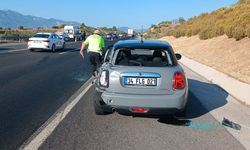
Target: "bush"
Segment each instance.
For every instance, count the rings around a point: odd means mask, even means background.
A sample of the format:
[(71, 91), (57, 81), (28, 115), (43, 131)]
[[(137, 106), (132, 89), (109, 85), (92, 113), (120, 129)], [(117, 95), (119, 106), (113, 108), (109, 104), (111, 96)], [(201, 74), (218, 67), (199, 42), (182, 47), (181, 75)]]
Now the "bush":
[(245, 36), (246, 38), (246, 33), (244, 28), (240, 26), (236, 26), (238, 27), (234, 28), (233, 32), (231, 33), (233, 33), (233, 37), (237, 40), (240, 40), (244, 38)]
[(201, 29), (200, 31), (200, 28), (198, 28), (194, 27), (192, 30), (192, 35), (196, 35), (200, 33)]
[(173, 36), (174, 34), (174, 30), (168, 30), (166, 33), (167, 36)]
[(185, 34), (187, 37), (191, 37), (193, 34), (192, 35), (192, 30), (187, 30)]
[(215, 35), (216, 36), (220, 36), (224, 34), (225, 33), (223, 27), (217, 26), (215, 28), (214, 26), (214, 30), (213, 28)]
[(211, 29), (206, 28), (206, 29), (201, 30), (199, 34), (199, 38), (203, 40), (209, 39), (211, 36)]
[(204, 13), (197, 17), (193, 17), (187, 21), (180, 24), (170, 24), (164, 28), (164, 26), (160, 26), (161, 29), (158, 34), (162, 36), (167, 35), (172, 35), (176, 37), (185, 36), (189, 36), (187, 37), (193, 36), (198, 34), (201, 39), (207, 39), (219, 36), (225, 34), (230, 38), (234, 38), (237, 40), (239, 40), (247, 36), (250, 37), (250, 15), (249, 11), (250, 7), (250, 0), (242, 0), (238, 2), (242, 4), (239, 5), (237, 4), (231, 6), (228, 8), (222, 8), (212, 12), (213, 13)]
[(173, 32), (173, 36), (177, 38), (184, 36), (185, 36), (185, 31), (183, 30), (176, 30)]
[(248, 25), (246, 29), (246, 35), (249, 39), (250, 37), (250, 25)]
[(233, 38), (233, 27), (231, 26), (229, 26), (225, 28), (225, 33), (228, 37), (229, 38)]

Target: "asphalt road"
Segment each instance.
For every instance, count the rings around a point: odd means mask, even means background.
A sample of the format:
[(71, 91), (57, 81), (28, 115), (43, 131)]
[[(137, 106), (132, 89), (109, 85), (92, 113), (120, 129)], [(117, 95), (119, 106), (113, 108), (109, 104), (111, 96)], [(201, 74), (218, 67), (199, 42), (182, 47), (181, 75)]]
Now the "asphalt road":
[(27, 44), (25, 43), (9, 43), (11, 44), (7, 43), (3, 43), (5, 44), (0, 44), (0, 52), (2, 52), (7, 50), (11, 50), (26, 49), (27, 48)]
[[(136, 116), (126, 116), (115, 113), (103, 116), (95, 116), (92, 102), (97, 98), (94, 92), (94, 87), (92, 87), (56, 129), (40, 148), (40, 150), (45, 150), (49, 149), (56, 150), (58, 149), (63, 150), (75, 149), (73, 150), (93, 150), (115, 150), (119, 149), (123, 150), (130, 149), (164, 150), (168, 149), (175, 150), (197, 149), (230, 150), (239, 150), (244, 148), (220, 123), (211, 116), (209, 112), (223, 106), (227, 103), (226, 98), (228, 94), (217, 86), (209, 83), (195, 73), (186, 68), (185, 68), (189, 81), (190, 93), (187, 113), (185, 119), (179, 119), (174, 117), (168, 116), (151, 117), (151, 116), (142, 117)], [(218, 100), (218, 98), (221, 102), (214, 103), (208, 110), (200, 103), (200, 97), (195, 97), (193, 91), (206, 91), (207, 95), (204, 96), (211, 96), (211, 99)]]
[(0, 150), (15, 149), (19, 147), (26, 140), (63, 104), (67, 101), (70, 96), (74, 94), (84, 82), (90, 78), (90, 66), (87, 55), (83, 61), (79, 54), (80, 42), (76, 43), (67, 43), (65, 50), (54, 53), (47, 51), (43, 51), (31, 52), (27, 50), (27, 44), (0, 45)]
[[(87, 92), (72, 110), (43, 144), (39, 149), (53, 149), (57, 150), (80, 149), (106, 149), (110, 150), (115, 149), (197, 149), (221, 149), (236, 150), (244, 149), (237, 140), (228, 133), (224, 127), (209, 114), (209, 112), (226, 104), (225, 98), (227, 94), (216, 86), (207, 83), (199, 76), (186, 68), (189, 80), (190, 93), (186, 119), (177, 119), (169, 116), (153, 117), (138, 117), (126, 116), (115, 113), (103, 116), (95, 116), (92, 103), (97, 97), (93, 94), (94, 90), (93, 87)], [(24, 50), (26, 45), (20, 46), (0, 47), (0, 148), (2, 150), (16, 149), (26, 140), (61, 106), (67, 101), (69, 97), (75, 93), (90, 76), (90, 66), (87, 59), (82, 60), (76, 48), (80, 48), (80, 43), (69, 43), (65, 51), (56, 53), (46, 52), (31, 52)], [(208, 96), (214, 96), (214, 100), (220, 98), (222, 102), (215, 105), (208, 110), (204, 108), (200, 102), (199, 97), (195, 97), (192, 92), (198, 89), (207, 91)], [(22, 51), (14, 51), (18, 49)]]

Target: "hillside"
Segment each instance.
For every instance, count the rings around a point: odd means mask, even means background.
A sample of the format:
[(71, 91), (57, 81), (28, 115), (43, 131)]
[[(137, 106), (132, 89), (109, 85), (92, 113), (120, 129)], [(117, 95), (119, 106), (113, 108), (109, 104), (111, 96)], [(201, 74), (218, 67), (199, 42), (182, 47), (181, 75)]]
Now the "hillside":
[(206, 40), (200, 40), (198, 36), (176, 38), (172, 36), (165, 37), (160, 39), (161, 40), (168, 41), (173, 47), (175, 51), (180, 53), (188, 57), (201, 63), (209, 66), (230, 76), (246, 83), (250, 84), (250, 55), (249, 51), (250, 43), (250, 38), (245, 38), (239, 41), (234, 40), (229, 38), (225, 35)]
[(78, 25), (80, 24), (76, 22), (64, 21), (51, 18), (52, 19), (47, 19), (39, 17), (37, 17), (29, 15), (24, 15), (20, 13), (14, 11), (8, 10), (0, 10), (0, 27), (13, 28), (17, 28), (18, 26), (22, 26), (30, 28), (45, 27), (50, 27), (62, 24), (73, 24)]
[(227, 8), (226, 7), (216, 10), (211, 13), (204, 13), (197, 17), (192, 18), (187, 21), (182, 22), (178, 24), (173, 24), (170, 22), (166, 23), (162, 23), (158, 25), (152, 27), (146, 34), (148, 38), (152, 38), (159, 37), (168, 36), (172, 35), (178, 38), (184, 36), (190, 37), (198, 34), (200, 39), (208, 39), (226, 34), (230, 38), (235, 38), (236, 40), (240, 40), (246, 37), (250, 37), (250, 0), (241, 0), (236, 4)]

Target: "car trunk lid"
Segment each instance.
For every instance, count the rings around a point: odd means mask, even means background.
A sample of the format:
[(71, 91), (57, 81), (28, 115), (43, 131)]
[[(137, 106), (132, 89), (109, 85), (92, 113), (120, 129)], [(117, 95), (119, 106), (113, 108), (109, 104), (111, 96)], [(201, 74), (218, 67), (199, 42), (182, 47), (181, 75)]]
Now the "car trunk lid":
[(110, 85), (108, 89), (111, 92), (129, 94), (145, 94), (143, 95), (151, 94), (149, 95), (156, 94), (154, 95), (163, 94), (173, 94), (172, 86), (173, 82), (173, 76), (174, 74), (173, 67), (140, 67), (132, 66), (134, 67), (128, 66), (116, 66), (111, 69), (110, 76)]

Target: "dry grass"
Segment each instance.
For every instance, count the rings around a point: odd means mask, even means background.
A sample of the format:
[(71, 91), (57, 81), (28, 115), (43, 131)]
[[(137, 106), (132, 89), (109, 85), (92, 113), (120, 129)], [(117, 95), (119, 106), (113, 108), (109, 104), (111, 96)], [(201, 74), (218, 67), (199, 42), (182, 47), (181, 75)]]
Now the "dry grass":
[(172, 45), (176, 52), (180, 53), (201, 63), (205, 64), (211, 67), (243, 82), (250, 84), (250, 38), (245, 38), (239, 41), (232, 39), (227, 38), (227, 36), (222, 36), (214, 38), (207, 40), (200, 40), (198, 36), (194, 36), (189, 38), (185, 37), (178, 38), (170, 37), (165, 37), (160, 39), (168, 42)]

